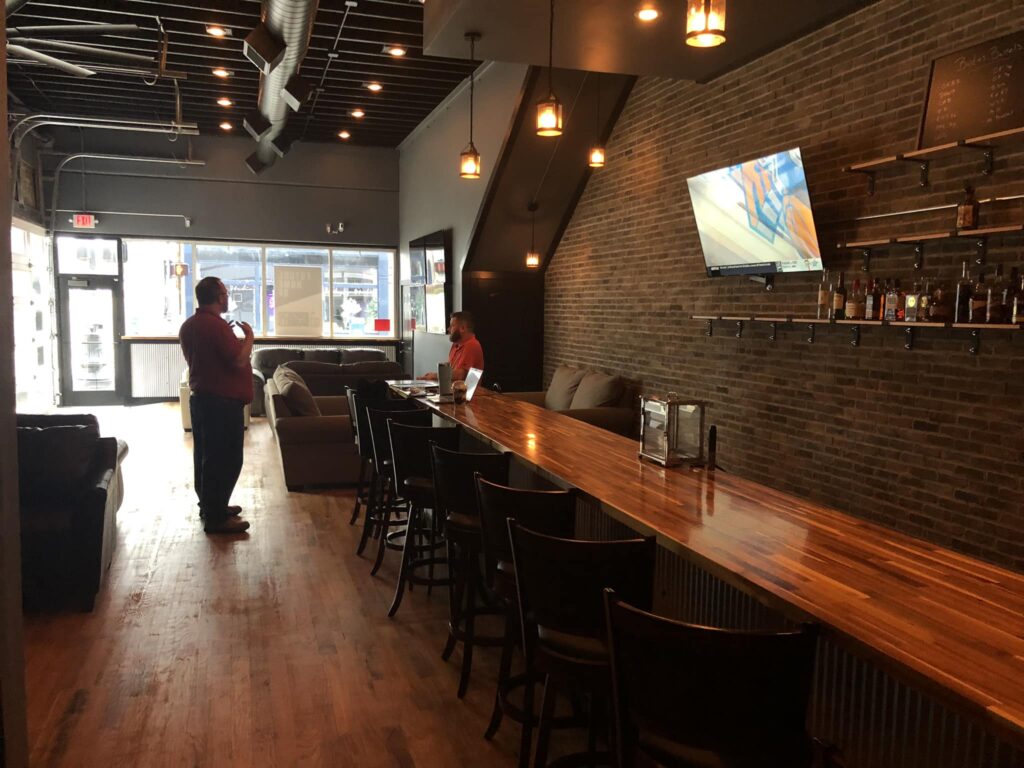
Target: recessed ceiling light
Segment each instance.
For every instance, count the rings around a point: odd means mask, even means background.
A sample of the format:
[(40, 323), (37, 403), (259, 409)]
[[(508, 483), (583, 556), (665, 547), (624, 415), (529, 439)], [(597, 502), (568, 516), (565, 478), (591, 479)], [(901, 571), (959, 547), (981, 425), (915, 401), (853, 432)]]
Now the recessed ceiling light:
[(225, 131), (229, 131), (233, 130), (233, 126), (231, 122), (224, 121), (219, 124), (220, 128)]
[(205, 25), (207, 34), (216, 37), (225, 37), (232, 36), (232, 29), (216, 24)]
[(226, 78), (230, 77), (234, 74), (233, 71), (227, 69), (222, 67), (217, 67), (212, 69), (212, 75), (222, 78)]
[(348, 140), (351, 136), (350, 132), (346, 130), (342, 130), (338, 133), (338, 137), (344, 140)]
[(400, 45), (392, 45), (384, 45), (383, 52), (395, 57), (401, 57), (407, 55), (407, 48)]
[(362, 108), (357, 108), (350, 111), (350, 116), (357, 119), (361, 119), (365, 116), (365, 112)]
[(379, 82), (373, 81), (364, 84), (367, 89), (373, 92), (379, 92), (384, 88)]
[(229, 107), (233, 106), (233, 102), (230, 98), (222, 97), (217, 99), (216, 103), (220, 106), (225, 107)]
[(643, 22), (651, 22), (656, 20), (659, 16), (659, 11), (656, 5), (652, 2), (642, 2), (637, 10), (635, 14), (638, 19)]

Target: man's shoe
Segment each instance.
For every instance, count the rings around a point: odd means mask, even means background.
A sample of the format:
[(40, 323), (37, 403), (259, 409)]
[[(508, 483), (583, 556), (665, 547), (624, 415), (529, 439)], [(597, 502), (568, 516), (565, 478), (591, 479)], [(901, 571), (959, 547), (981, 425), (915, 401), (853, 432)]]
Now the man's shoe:
[(208, 534), (239, 534), (248, 530), (250, 526), (250, 522), (236, 518), (228, 518), (220, 523), (212, 525), (208, 524), (204, 526), (204, 532)]
[[(228, 517), (237, 517), (241, 515), (242, 511), (242, 507), (237, 505), (230, 505), (226, 507), (226, 513)], [(205, 519), (205, 515), (200, 509), (200, 514), (199, 516), (201, 520)]]

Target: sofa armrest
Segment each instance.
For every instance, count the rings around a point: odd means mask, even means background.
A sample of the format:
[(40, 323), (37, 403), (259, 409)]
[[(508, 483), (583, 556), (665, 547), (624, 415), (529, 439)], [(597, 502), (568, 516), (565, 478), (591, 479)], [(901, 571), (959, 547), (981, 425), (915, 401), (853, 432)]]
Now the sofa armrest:
[(348, 400), (347, 396), (329, 395), (324, 396), (314, 396), (314, 399), (320, 411), (322, 416), (350, 416)]
[(516, 392), (504, 393), (504, 396), (512, 399), (530, 403), (539, 407), (545, 407), (546, 391), (540, 391), (538, 392)]
[(276, 423), (276, 430), (279, 441), (282, 445), (333, 443), (354, 443), (350, 416), (337, 416), (293, 416), (279, 418)]
[(258, 382), (261, 384), (266, 384), (266, 376), (262, 372), (255, 368), (250, 369), (252, 372), (254, 383)]
[(635, 437), (638, 429), (638, 413), (631, 408), (617, 407), (595, 407), (597, 408), (573, 409), (563, 410), (558, 412), (570, 417), (627, 437)]

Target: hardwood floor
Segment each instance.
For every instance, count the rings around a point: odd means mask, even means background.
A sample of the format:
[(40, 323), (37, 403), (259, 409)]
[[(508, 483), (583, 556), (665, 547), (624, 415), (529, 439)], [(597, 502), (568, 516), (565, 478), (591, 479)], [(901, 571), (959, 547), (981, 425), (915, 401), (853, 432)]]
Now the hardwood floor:
[(182, 433), (176, 404), (97, 410), (104, 433), (126, 439), (131, 449), (124, 466), (126, 498), (119, 514), (119, 546), (93, 613), (32, 616), (26, 619), (26, 667), (32, 766), (513, 766), (516, 761), (519, 726), (507, 719), (493, 743), (481, 738), (490, 714), (497, 660), (496, 650), (477, 650), (470, 692), (462, 702), (455, 698), (460, 651), (447, 664), (439, 658), (445, 637), (446, 593), (439, 589), (428, 599), (423, 588), (407, 595), (396, 620), (386, 618), (396, 575), (397, 553), (390, 552), (377, 578), (369, 577), (370, 561), (354, 555), (359, 528), (347, 525), (352, 506), (352, 491), (286, 494), (274, 437), (263, 419), (255, 419), (246, 437), (246, 463), (233, 499), (253, 524), (248, 538), (216, 538), (203, 535), (191, 486), (191, 440)]

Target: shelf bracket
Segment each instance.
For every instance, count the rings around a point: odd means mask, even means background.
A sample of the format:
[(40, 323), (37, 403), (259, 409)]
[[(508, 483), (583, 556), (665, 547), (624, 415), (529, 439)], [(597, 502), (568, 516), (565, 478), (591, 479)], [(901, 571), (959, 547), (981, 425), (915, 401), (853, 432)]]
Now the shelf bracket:
[(713, 336), (713, 320), (709, 319), (706, 322), (706, 329), (705, 334), (708, 338)]
[(768, 338), (769, 342), (775, 342), (777, 338), (777, 331), (778, 323), (774, 321), (769, 323), (769, 330), (770, 330)]
[(815, 330), (816, 326), (813, 322), (807, 325), (808, 331), (807, 343), (812, 344), (815, 342)]
[(857, 250), (861, 253), (862, 259), (862, 272), (869, 272), (870, 268), (872, 253), (871, 248), (861, 248)]
[(914, 270), (920, 270), (923, 268), (924, 260), (924, 251), (925, 247), (923, 242), (918, 242), (914, 244), (914, 252), (915, 256), (914, 265)]
[(987, 237), (979, 237), (975, 242), (975, 260), (977, 265), (984, 265), (987, 257)]
[(852, 325), (851, 328), (851, 335), (852, 337), (850, 342), (851, 346), (856, 348), (860, 346), (861, 336), (861, 329), (860, 325)]
[(905, 339), (904, 348), (907, 350), (912, 350), (914, 347), (914, 327), (907, 327), (905, 330)]
[(740, 321), (736, 321), (736, 330), (735, 335), (737, 339), (742, 338), (742, 335), (744, 327), (744, 323), (741, 319)]
[(871, 170), (849, 169), (850, 172), (854, 173), (858, 173), (866, 176), (867, 190), (867, 194), (870, 196), (874, 196), (876, 188), (876, 172)]
[(970, 354), (974, 356), (978, 355), (980, 351), (980, 347), (981, 333), (980, 329), (971, 329), (970, 334), (971, 339), (968, 350)]
[(919, 160), (915, 158), (907, 158), (900, 156), (896, 159), (905, 162), (912, 163), (918, 165), (919, 173), (919, 186), (924, 187), (929, 186), (929, 175), (930, 161), (926, 159), (922, 160)]
[(995, 149), (992, 145), (964, 143), (964, 147), (982, 152), (983, 160), (983, 167), (982, 174), (988, 176), (992, 174), (994, 170), (994, 155)]

